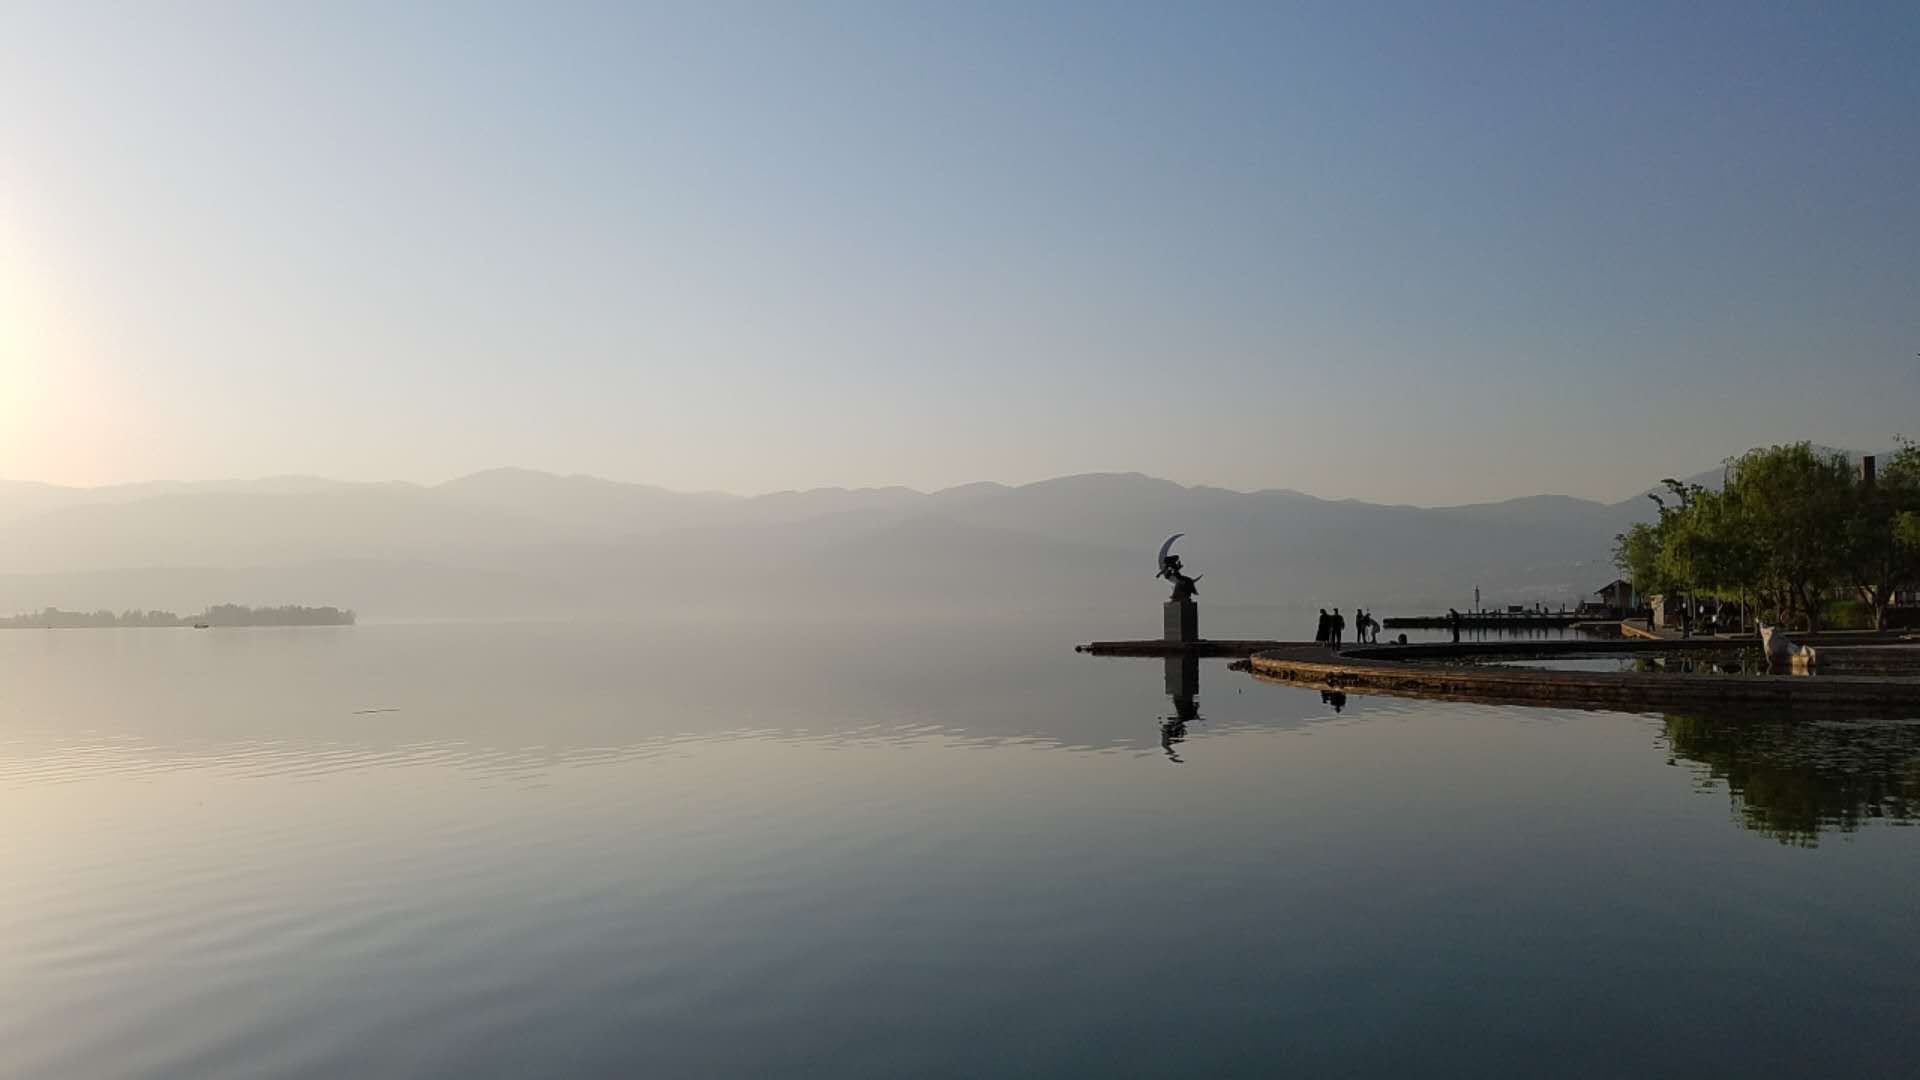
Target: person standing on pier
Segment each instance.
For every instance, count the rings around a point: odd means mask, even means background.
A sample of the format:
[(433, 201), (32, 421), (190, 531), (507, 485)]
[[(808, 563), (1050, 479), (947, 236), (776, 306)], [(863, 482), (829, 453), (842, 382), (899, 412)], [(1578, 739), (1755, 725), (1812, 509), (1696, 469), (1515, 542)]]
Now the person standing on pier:
[(1337, 650), (1341, 647), (1346, 621), (1337, 607), (1332, 611), (1330, 626), (1330, 641), (1331, 647)]
[(1331, 620), (1325, 608), (1321, 608), (1319, 612), (1319, 616), (1314, 641), (1318, 644), (1328, 644), (1330, 637)]
[(1449, 608), (1448, 613), (1448, 623), (1454, 644), (1458, 644), (1460, 640), (1461, 616), (1457, 609)]

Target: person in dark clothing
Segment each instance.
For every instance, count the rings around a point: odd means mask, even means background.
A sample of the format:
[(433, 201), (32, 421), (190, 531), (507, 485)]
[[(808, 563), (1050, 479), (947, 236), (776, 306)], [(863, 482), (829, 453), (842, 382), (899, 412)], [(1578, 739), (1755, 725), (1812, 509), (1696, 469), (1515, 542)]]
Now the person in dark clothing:
[(1456, 609), (1448, 608), (1448, 622), (1452, 637), (1452, 642), (1456, 644), (1460, 642), (1461, 615)]
[(1315, 643), (1325, 644), (1329, 641), (1330, 631), (1330, 619), (1325, 608), (1319, 610), (1319, 616), (1314, 639)]
[(1337, 607), (1331, 612), (1330, 635), (1330, 644), (1336, 650), (1341, 647), (1346, 621)]

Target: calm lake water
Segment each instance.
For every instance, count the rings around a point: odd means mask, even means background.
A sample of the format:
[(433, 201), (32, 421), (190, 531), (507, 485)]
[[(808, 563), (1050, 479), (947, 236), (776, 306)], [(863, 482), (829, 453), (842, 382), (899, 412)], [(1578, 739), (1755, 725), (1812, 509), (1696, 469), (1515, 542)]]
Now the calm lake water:
[(379, 625), (301, 630), (0, 632), (0, 1075), (30, 1077), (1189, 1075), (1493, 1076), (1914, 1075), (1920, 1058), (1920, 831), (1901, 826), (1920, 793), (1920, 723), (1619, 714), (1349, 697), (1338, 712), (1316, 692), (1260, 684), (1213, 661), (1199, 666), (1195, 719), (1180, 730), (1162, 662), (1077, 657), (1074, 642), (1153, 630), (1084, 616), (891, 625)]

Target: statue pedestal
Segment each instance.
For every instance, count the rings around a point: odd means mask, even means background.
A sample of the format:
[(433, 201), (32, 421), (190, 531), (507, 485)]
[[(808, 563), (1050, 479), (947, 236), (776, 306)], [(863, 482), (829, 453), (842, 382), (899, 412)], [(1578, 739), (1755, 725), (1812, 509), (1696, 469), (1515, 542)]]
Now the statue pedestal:
[(1192, 599), (1182, 600), (1168, 600), (1163, 605), (1163, 628), (1165, 641), (1185, 644), (1198, 642), (1197, 619), (1197, 605)]

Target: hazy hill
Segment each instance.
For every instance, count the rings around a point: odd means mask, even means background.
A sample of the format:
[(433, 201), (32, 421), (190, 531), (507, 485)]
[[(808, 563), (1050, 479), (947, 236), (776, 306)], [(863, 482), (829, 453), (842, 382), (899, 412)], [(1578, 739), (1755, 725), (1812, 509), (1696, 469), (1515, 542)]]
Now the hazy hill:
[(447, 554), (481, 545), (525, 543), (556, 534), (557, 526), (542, 519), (440, 497), (408, 485), (345, 485), (297, 492), (216, 492), (162, 495), (122, 502), (91, 502), (13, 520), (0, 533), (0, 565), (16, 572), (47, 573), (138, 567), (247, 566), (346, 557), (410, 557)]
[(475, 473), (436, 486), (431, 492), (453, 500), (591, 534), (624, 533), (671, 526), (690, 517), (696, 518), (719, 507), (748, 501), (734, 496), (715, 494), (683, 494), (648, 485), (624, 483), (583, 475), (560, 476), (532, 470), (504, 468)]
[(1556, 495), (1478, 505), (1426, 508), (1325, 500), (1286, 490), (1247, 492), (1178, 484), (1139, 474), (1089, 474), (1012, 487), (982, 482), (926, 494), (903, 488), (825, 489), (742, 498), (503, 468), (435, 485), (341, 483), (311, 478), (77, 489), (11, 483), (0, 491), (0, 611), (44, 606), (189, 608), (212, 601), (336, 603), (373, 617), (616, 615), (665, 610), (849, 612), (879, 609), (971, 610), (1155, 603), (1165, 587), (1152, 578), (1154, 550), (1167, 534), (1186, 532), (1182, 546), (1208, 603), (1377, 606), (1399, 610), (1465, 604), (1478, 584), (1489, 602), (1575, 602), (1613, 575), (1607, 561), (1612, 535), (1653, 511), (1646, 499), (1608, 505)]

